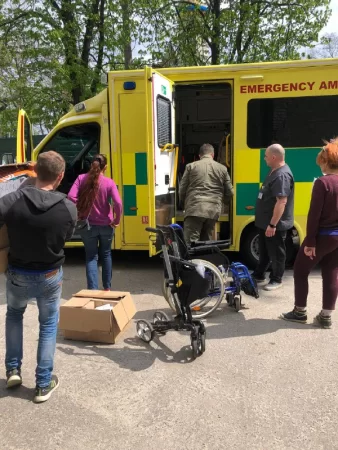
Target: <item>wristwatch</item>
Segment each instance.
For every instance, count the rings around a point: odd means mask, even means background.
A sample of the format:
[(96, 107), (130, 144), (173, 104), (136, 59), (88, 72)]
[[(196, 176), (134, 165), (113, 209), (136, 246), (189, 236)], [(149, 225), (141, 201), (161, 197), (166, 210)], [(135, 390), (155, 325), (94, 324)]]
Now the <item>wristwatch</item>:
[(272, 228), (276, 228), (276, 225), (274, 225), (270, 223), (269, 226)]

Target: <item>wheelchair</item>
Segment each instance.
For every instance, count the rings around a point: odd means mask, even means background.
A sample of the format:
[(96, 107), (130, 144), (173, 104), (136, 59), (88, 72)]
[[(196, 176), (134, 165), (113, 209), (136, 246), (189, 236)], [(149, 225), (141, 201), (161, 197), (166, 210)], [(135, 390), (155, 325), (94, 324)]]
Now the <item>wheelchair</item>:
[[(169, 253), (178, 257), (184, 255), (185, 259), (205, 267), (205, 275), (210, 281), (210, 288), (206, 297), (200, 296), (191, 306), (193, 313), (193, 318), (205, 318), (214, 312), (219, 306), (225, 296), (228, 305), (233, 308), (238, 312), (242, 307), (242, 291), (246, 294), (255, 298), (259, 298), (258, 288), (256, 282), (251, 276), (246, 266), (239, 262), (230, 263), (229, 259), (221, 250), (229, 247), (230, 241), (204, 241), (192, 242), (189, 247), (184, 238), (183, 230), (181, 226), (177, 224), (173, 224), (168, 226), (159, 226), (165, 232), (166, 238), (166, 242)], [(173, 309), (173, 304), (166, 277), (164, 277), (162, 288), (163, 294), (170, 307)]]
[(176, 314), (171, 320), (164, 311), (155, 311), (152, 322), (141, 319), (136, 322), (136, 331), (139, 338), (148, 343), (154, 338), (155, 334), (164, 334), (170, 330), (190, 332), (190, 339), (192, 351), (192, 360), (204, 353), (206, 344), (206, 331), (204, 323), (200, 320), (192, 318), (191, 305), (200, 295), (206, 296), (209, 290), (209, 281), (201, 271), (199, 266), (191, 261), (187, 261), (180, 257), (169, 254), (165, 239), (165, 234), (160, 228), (145, 228), (148, 232), (156, 234), (161, 241), (164, 270), (171, 297), (172, 307)]

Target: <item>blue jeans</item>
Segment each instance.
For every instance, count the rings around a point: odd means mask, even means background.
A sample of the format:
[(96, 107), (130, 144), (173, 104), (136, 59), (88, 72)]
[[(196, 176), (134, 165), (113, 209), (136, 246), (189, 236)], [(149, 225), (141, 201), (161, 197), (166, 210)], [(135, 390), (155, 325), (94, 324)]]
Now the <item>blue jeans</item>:
[(87, 289), (95, 290), (99, 289), (98, 282), (98, 258), (99, 254), (102, 262), (102, 283), (104, 289), (111, 289), (112, 267), (112, 258), (111, 253), (112, 241), (114, 233), (114, 228), (107, 226), (101, 226), (91, 225), (89, 231), (86, 226), (80, 233), (84, 244), (86, 256), (86, 265)]
[(36, 298), (39, 312), (39, 321), (40, 327), (38, 348), (37, 352), (36, 385), (40, 387), (46, 387), (50, 383), (53, 370), (60, 302), (62, 289), (63, 272), (61, 267), (59, 270), (44, 274), (38, 273), (26, 274), (28, 273), (21, 273), (11, 269), (7, 270), (6, 294), (7, 298), (6, 331), (6, 352), (5, 363), (7, 372), (13, 369), (21, 369), (23, 354), (23, 316), (29, 300)]

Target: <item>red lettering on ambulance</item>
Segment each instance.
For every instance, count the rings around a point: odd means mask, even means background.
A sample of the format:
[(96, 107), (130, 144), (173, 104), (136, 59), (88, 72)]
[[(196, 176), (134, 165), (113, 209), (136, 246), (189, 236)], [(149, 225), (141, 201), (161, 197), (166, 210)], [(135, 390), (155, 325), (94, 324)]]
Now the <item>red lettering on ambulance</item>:
[(283, 85), (282, 83), (282, 91), (284, 92), (288, 92), (289, 90), (289, 84), (284, 83)]
[(248, 86), (248, 93), (256, 93), (257, 91), (257, 86), (255, 85), (251, 86)]
[(271, 84), (267, 84), (266, 86), (265, 84), (265, 92), (272, 92), (272, 85)]
[(327, 89), (326, 82), (324, 81), (322, 81), (320, 85), (320, 89), (319, 87), (320, 90), (325, 89), (326, 90)]
[(240, 86), (240, 93), (242, 94), (247, 93), (247, 86)]
[(314, 85), (315, 85), (315, 82), (309, 82), (307, 83), (310, 89), (311, 90), (312, 90)]
[(328, 84), (328, 89), (338, 89), (338, 80), (334, 81), (329, 81)]
[(303, 91), (306, 90), (306, 84), (307, 83), (303, 82), (299, 84), (299, 90)]

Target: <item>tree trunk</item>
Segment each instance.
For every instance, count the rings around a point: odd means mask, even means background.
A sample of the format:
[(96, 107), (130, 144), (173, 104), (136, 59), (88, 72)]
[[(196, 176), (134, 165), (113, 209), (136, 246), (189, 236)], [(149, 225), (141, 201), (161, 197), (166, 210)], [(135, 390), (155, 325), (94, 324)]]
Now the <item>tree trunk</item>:
[(132, 62), (132, 57), (131, 36), (130, 23), (129, 19), (130, 15), (129, 0), (121, 0), (122, 16), (123, 27), (124, 33), (124, 67), (127, 71), (130, 67)]
[(220, 60), (220, 40), (221, 30), (220, 26), (221, 4), (221, 0), (214, 0), (211, 7), (211, 11), (214, 17), (214, 20), (212, 32), (210, 50), (211, 48), (211, 65), (215, 65), (219, 64)]

